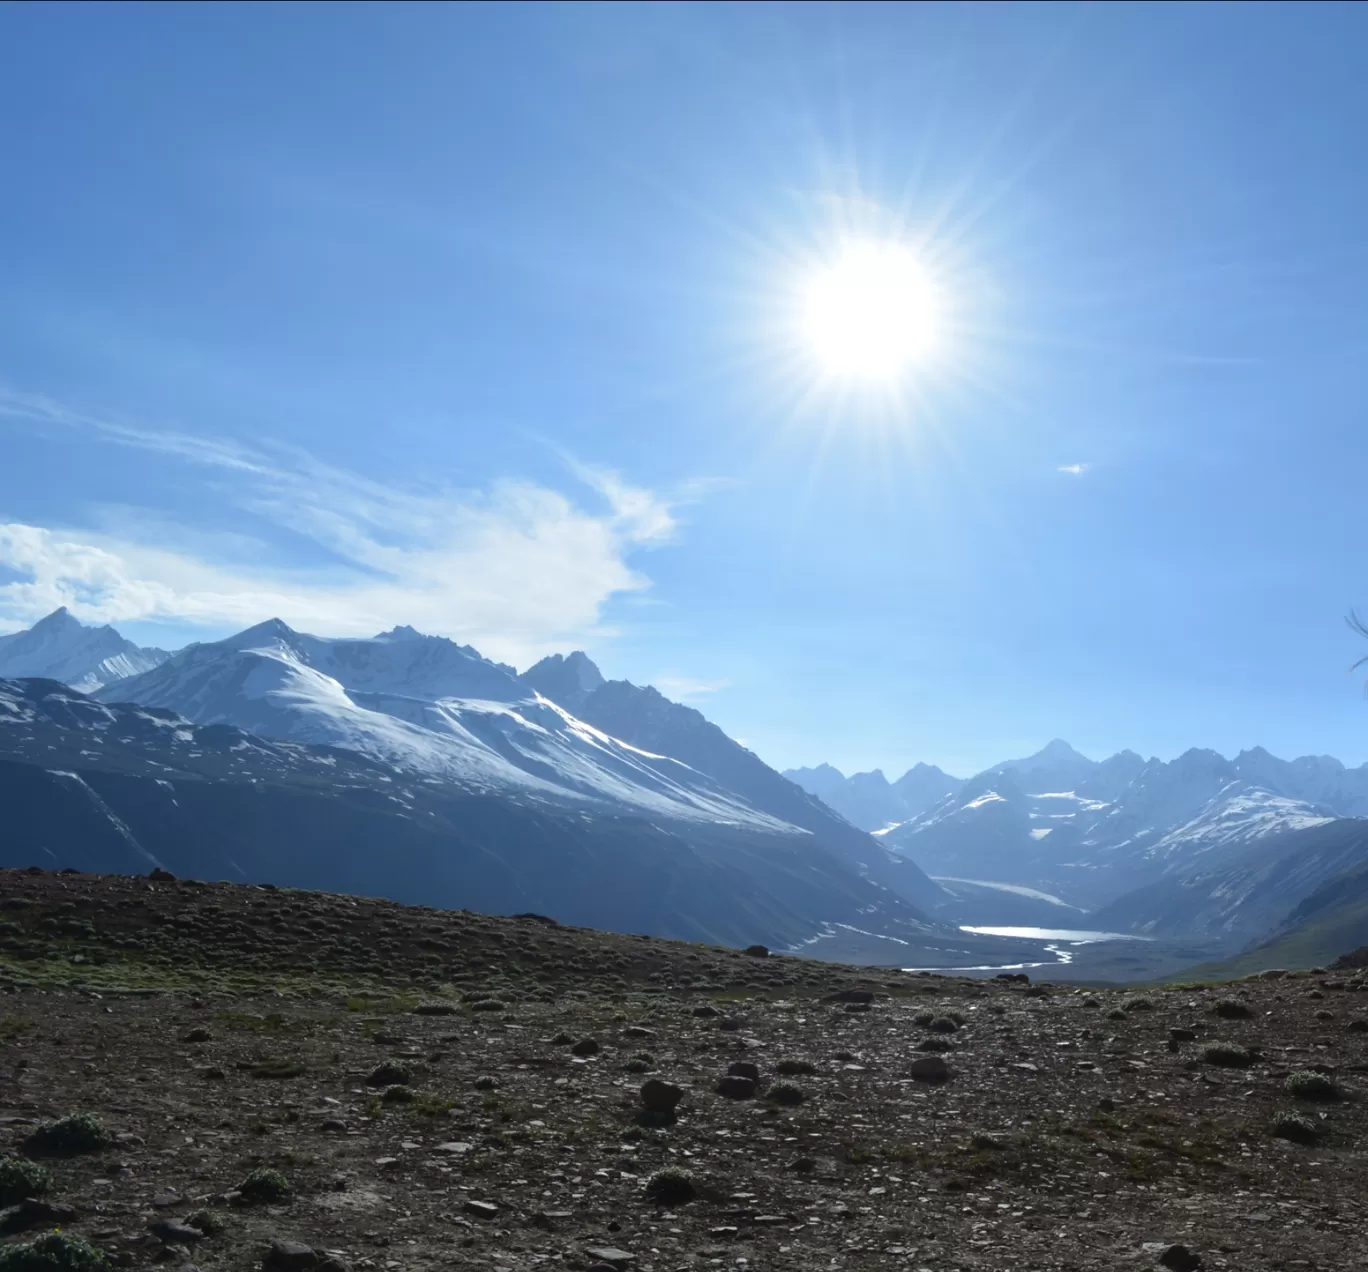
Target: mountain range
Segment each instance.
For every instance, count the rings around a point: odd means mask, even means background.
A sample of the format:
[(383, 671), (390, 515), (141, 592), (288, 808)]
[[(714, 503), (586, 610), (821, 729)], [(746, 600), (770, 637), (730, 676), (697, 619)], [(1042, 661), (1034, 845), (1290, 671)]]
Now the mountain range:
[(648, 687), (606, 678), (583, 652), (549, 656), (522, 673), (467, 646), (400, 626), (366, 639), (313, 637), (276, 620), (172, 653), (135, 646), (109, 627), (89, 628), (61, 609), (25, 631), (0, 639), (0, 807), (7, 829), (0, 862), (119, 870), (154, 863), (177, 873), (328, 888), (505, 912), (532, 911), (591, 926), (734, 943), (763, 942), (883, 961), (1003, 958), (1003, 942), (966, 933), (959, 924), (1097, 928), (1177, 941), (1209, 938), (1233, 952), (1283, 931), (1303, 901), (1317, 922), (1331, 922), (1337, 878), (1368, 867), (1368, 768), (1350, 769), (1326, 756), (1283, 761), (1258, 748), (1229, 759), (1197, 748), (1167, 762), (1126, 751), (1096, 762), (1061, 741), (963, 780), (922, 763), (891, 783), (878, 771), (846, 777), (828, 764), (780, 774), (698, 712)]
[(88, 627), (61, 607), (24, 631), (0, 637), (0, 678), (43, 677), (61, 681), (83, 692), (91, 692), (111, 682), (148, 671), (171, 656), (164, 650), (140, 647), (125, 639), (111, 626)]
[[(649, 689), (606, 680), (583, 654), (545, 661), (523, 676), (467, 647), (402, 626), (368, 639), (323, 639), (271, 620), (221, 641), (191, 645), (85, 695), (58, 681), (56, 670), (89, 684), (92, 631), (61, 612), (8, 640), (12, 648), (46, 650), (48, 664), (23, 663), (26, 677), (0, 682), (0, 800), (9, 828), (0, 861), (113, 869), (153, 861), (179, 874), (295, 883), (508, 912), (532, 910), (586, 925), (737, 943), (803, 944), (844, 931), (902, 942), (963, 937), (926, 910), (949, 899), (913, 862), (853, 826), (768, 767), (699, 714)], [(541, 689), (555, 689), (575, 713)]]

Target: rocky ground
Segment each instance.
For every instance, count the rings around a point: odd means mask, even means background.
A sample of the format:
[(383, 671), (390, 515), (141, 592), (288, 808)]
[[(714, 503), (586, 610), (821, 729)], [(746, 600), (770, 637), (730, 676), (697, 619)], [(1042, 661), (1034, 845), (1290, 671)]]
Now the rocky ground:
[[(568, 929), (533, 917), (497, 919), (318, 894), (162, 880), (0, 871), (0, 1152), (45, 1168), (49, 1187), (0, 1214), (4, 1272), (80, 1267), (75, 1242), (47, 1262), (27, 1244), (52, 1227), (87, 1241), (117, 1266), (329, 1272), (357, 1269), (870, 1269), (1223, 1269), (1368, 1267), (1362, 1199), (1368, 1176), (1368, 999), (1361, 970), (1126, 993), (881, 972)], [(0, 1170), (9, 1201), (33, 1173), (9, 1160)], [(86, 1112), (62, 1134), (43, 1124)]]

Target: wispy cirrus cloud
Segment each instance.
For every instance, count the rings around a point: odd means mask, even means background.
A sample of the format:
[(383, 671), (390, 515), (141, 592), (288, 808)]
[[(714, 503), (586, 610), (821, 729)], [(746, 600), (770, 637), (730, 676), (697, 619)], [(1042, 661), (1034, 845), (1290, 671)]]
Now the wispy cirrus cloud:
[(232, 534), (210, 544), (190, 526), (183, 547), (175, 533), (138, 534), (157, 514), (124, 509), (112, 524), (56, 527), (0, 521), (0, 568), (11, 580), (0, 584), (0, 621), (20, 626), (63, 604), (86, 621), (179, 620), (192, 626), (247, 625), (271, 616), (326, 634), (369, 634), (401, 622), (471, 643), (491, 656), (523, 664), (547, 652), (604, 636), (603, 612), (611, 598), (650, 587), (630, 558), (675, 538), (679, 498), (634, 485), (612, 470), (575, 463), (568, 493), (535, 482), (504, 480), (480, 489), (408, 488), (379, 482), (286, 447), (253, 447), (223, 439), (138, 429), (72, 412), (59, 403), (0, 390), (0, 417), (43, 429), (80, 431), (105, 443), (155, 452), (224, 478), (234, 504), (327, 550), (328, 564), (303, 567)]
[(1085, 463), (1074, 463), (1072, 464), (1059, 466), (1056, 471), (1065, 474), (1075, 476), (1081, 476), (1089, 470), (1090, 465)]
[(667, 697), (680, 701), (694, 701), (706, 698), (727, 688), (730, 682), (724, 679), (700, 679), (667, 672), (659, 674), (652, 678), (651, 684)]

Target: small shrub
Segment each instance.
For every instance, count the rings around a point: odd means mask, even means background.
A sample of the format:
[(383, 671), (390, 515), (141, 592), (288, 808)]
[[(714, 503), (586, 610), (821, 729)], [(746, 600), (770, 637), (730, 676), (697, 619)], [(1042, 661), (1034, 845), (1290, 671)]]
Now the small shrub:
[(1253, 1058), (1249, 1052), (1241, 1047), (1225, 1044), (1217, 1044), (1204, 1048), (1201, 1058), (1207, 1063), (1218, 1067), (1235, 1068), (1248, 1068), (1253, 1062)]
[(1311, 1120), (1300, 1114), (1285, 1112), (1276, 1116), (1271, 1124), (1269, 1132), (1271, 1136), (1302, 1144), (1313, 1144), (1318, 1141), (1320, 1133), (1318, 1128)]
[(1122, 1010), (1127, 1013), (1143, 1011), (1151, 1011), (1155, 1009), (1155, 1004), (1152, 999), (1142, 996), (1130, 997), (1122, 1003)]
[(470, 1010), (478, 1012), (501, 1012), (507, 1009), (507, 1004), (502, 1000), (495, 998), (482, 998), (471, 1003)]
[(954, 1050), (955, 1046), (949, 1039), (941, 1037), (928, 1037), (917, 1044), (915, 1049), (920, 1052), (933, 1053), (942, 1053)]
[(693, 1200), (697, 1192), (693, 1177), (688, 1171), (675, 1167), (669, 1167), (657, 1172), (651, 1176), (647, 1183), (646, 1190), (648, 1196), (659, 1204), (673, 1206), (684, 1204)]
[(1254, 1014), (1247, 1004), (1236, 999), (1223, 999), (1217, 1001), (1210, 1010), (1214, 1014), (1225, 1019), (1244, 1019), (1249, 1018)]
[(917, 1026), (925, 1028), (930, 1026), (935, 1017), (933, 1013), (924, 1011), (916, 1014), (912, 1017), (912, 1023)]
[(245, 1201), (251, 1204), (269, 1204), (285, 1200), (291, 1195), (291, 1187), (288, 1180), (281, 1172), (268, 1168), (258, 1168), (251, 1171), (238, 1187), (237, 1191)]
[(956, 1021), (948, 1016), (933, 1018), (927, 1027), (934, 1033), (947, 1034), (956, 1032), (960, 1026)]
[(804, 1102), (806, 1095), (802, 1088), (793, 1083), (781, 1082), (771, 1087), (765, 1098), (772, 1103), (788, 1106), (795, 1106)]
[(384, 1089), (381, 1096), (381, 1104), (413, 1104), (417, 1097), (413, 1089), (405, 1085), (394, 1085)]
[(550, 1041), (551, 1045), (560, 1046), (570, 1046), (575, 1040), (574, 1036), (565, 1032), (561, 1032), (554, 1036)]
[(1341, 1090), (1328, 1076), (1309, 1070), (1293, 1072), (1284, 1082), (1285, 1090), (1295, 1098), (1313, 1102), (1335, 1102), (1342, 1098)]
[(816, 1073), (816, 1066), (809, 1060), (802, 1058), (785, 1058), (776, 1063), (775, 1070), (779, 1075), (786, 1076), (812, 1075)]
[(375, 1067), (365, 1080), (367, 1085), (375, 1087), (388, 1087), (398, 1085), (406, 1085), (412, 1082), (412, 1072), (407, 1066), (393, 1062), (383, 1062)]
[(483, 1091), (491, 1091), (497, 1089), (499, 1084), (496, 1078), (491, 1075), (481, 1075), (475, 1079), (474, 1084), (475, 1089)]
[(103, 1252), (78, 1236), (54, 1231), (43, 1234), (31, 1242), (8, 1245), (0, 1249), (0, 1272), (108, 1272), (110, 1266)]
[(0, 1206), (9, 1206), (27, 1198), (36, 1197), (46, 1193), (51, 1187), (51, 1176), (43, 1166), (19, 1157), (0, 1157)]
[(649, 1072), (652, 1067), (650, 1063), (638, 1057), (633, 1057), (626, 1062), (622, 1067), (624, 1072), (637, 1074)]
[(113, 1146), (115, 1138), (95, 1113), (82, 1112), (39, 1125), (25, 1140), (25, 1149), (32, 1154), (50, 1156), (72, 1156), (103, 1151)]

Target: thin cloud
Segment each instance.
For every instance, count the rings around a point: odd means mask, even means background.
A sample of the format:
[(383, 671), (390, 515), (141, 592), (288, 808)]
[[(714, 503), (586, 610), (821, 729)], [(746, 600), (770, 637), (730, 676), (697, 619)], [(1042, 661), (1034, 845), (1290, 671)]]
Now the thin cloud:
[(724, 679), (711, 680), (694, 678), (670, 673), (664, 673), (653, 678), (651, 683), (665, 696), (680, 701), (687, 701), (704, 699), (728, 687), (730, 682)]
[(1081, 476), (1089, 470), (1090, 465), (1083, 463), (1075, 463), (1068, 465), (1062, 465), (1057, 468), (1058, 472), (1074, 476)]
[(55, 402), (0, 392), (0, 413), (45, 428), (81, 430), (108, 443), (153, 451), (221, 474), (236, 505), (325, 548), (333, 561), (307, 569), (250, 548), (250, 537), (226, 534), (215, 546), (204, 532), (147, 537), (137, 532), (137, 509), (100, 524), (67, 528), (0, 522), (0, 569), (16, 577), (0, 586), (0, 622), (21, 626), (62, 604), (86, 621), (178, 620), (195, 627), (250, 624), (272, 616), (324, 634), (368, 634), (401, 623), (473, 644), (487, 655), (522, 665), (550, 652), (610, 635), (602, 616), (611, 599), (643, 592), (651, 584), (629, 558), (671, 541), (679, 530), (671, 497), (632, 484), (612, 470), (577, 465), (578, 486), (568, 493), (526, 481), (500, 481), (481, 489), (410, 489), (378, 482), (286, 448), (255, 448), (223, 440), (135, 429), (67, 411)]

